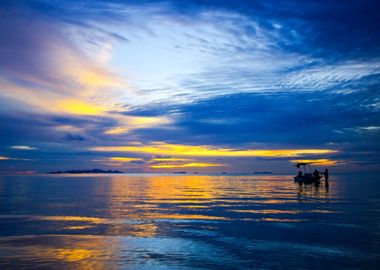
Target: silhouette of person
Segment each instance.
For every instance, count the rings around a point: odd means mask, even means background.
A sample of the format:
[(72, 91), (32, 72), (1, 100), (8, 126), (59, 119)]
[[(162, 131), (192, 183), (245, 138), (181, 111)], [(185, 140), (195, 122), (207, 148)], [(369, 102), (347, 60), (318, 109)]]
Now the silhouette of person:
[(314, 177), (319, 178), (320, 176), (318, 171), (316, 169), (313, 173)]
[(327, 167), (323, 173), (325, 180), (328, 181), (329, 177), (329, 173)]
[(329, 186), (329, 181), (328, 183), (329, 177), (329, 173), (327, 167), (323, 173), (325, 180), (325, 185), (327, 189)]

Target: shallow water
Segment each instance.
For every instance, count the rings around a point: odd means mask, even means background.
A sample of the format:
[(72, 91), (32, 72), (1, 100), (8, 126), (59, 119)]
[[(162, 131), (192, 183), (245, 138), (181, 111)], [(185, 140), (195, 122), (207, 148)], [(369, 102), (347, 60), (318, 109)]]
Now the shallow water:
[(59, 175), (55, 176), (0, 176), (0, 269), (254, 269), (380, 269), (380, 180), (378, 176), (341, 175), (331, 177), (330, 188), (309, 186), (300, 187), (291, 181), (292, 176), (215, 176), (185, 175), (96, 175), (68, 176)]

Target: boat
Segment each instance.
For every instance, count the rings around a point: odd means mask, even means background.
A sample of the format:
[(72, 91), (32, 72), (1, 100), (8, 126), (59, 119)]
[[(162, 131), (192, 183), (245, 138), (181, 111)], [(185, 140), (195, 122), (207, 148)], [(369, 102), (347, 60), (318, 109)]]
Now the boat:
[(312, 172), (312, 168), (310, 163), (304, 163), (298, 162), (295, 166), (299, 169), (298, 174), (294, 177), (294, 181), (300, 184), (320, 184), (320, 179), (322, 178), (320, 174), (317, 170), (314, 170), (314, 172)]

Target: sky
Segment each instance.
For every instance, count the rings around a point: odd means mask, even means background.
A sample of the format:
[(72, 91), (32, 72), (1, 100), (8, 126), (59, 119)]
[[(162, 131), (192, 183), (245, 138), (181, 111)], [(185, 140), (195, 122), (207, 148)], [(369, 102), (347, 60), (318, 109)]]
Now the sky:
[(298, 0), (276, 1), (116, 1), (45, 1), (41, 0), (17, 1), (0, 0), (0, 173), (37, 173), (60, 170), (97, 168), (133, 172), (152, 172), (251, 173), (255, 171), (270, 171), (278, 173), (295, 172), (294, 162), (307, 161), (322, 169), (327, 167), (334, 172), (377, 172), (380, 167), (380, 5), (377, 1), (302, 1)]

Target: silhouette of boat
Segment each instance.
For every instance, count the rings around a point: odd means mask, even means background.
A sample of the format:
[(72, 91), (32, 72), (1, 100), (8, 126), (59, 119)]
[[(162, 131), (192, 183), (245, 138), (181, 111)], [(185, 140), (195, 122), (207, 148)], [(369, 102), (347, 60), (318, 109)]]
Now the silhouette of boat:
[(320, 184), (320, 179), (322, 178), (320, 174), (316, 169), (313, 174), (312, 170), (311, 165), (310, 163), (300, 163), (300, 162), (295, 165), (297, 168), (301, 169), (302, 167), (302, 171), (300, 170), (299, 169), (298, 176), (297, 174), (294, 178), (294, 181), (300, 184)]

